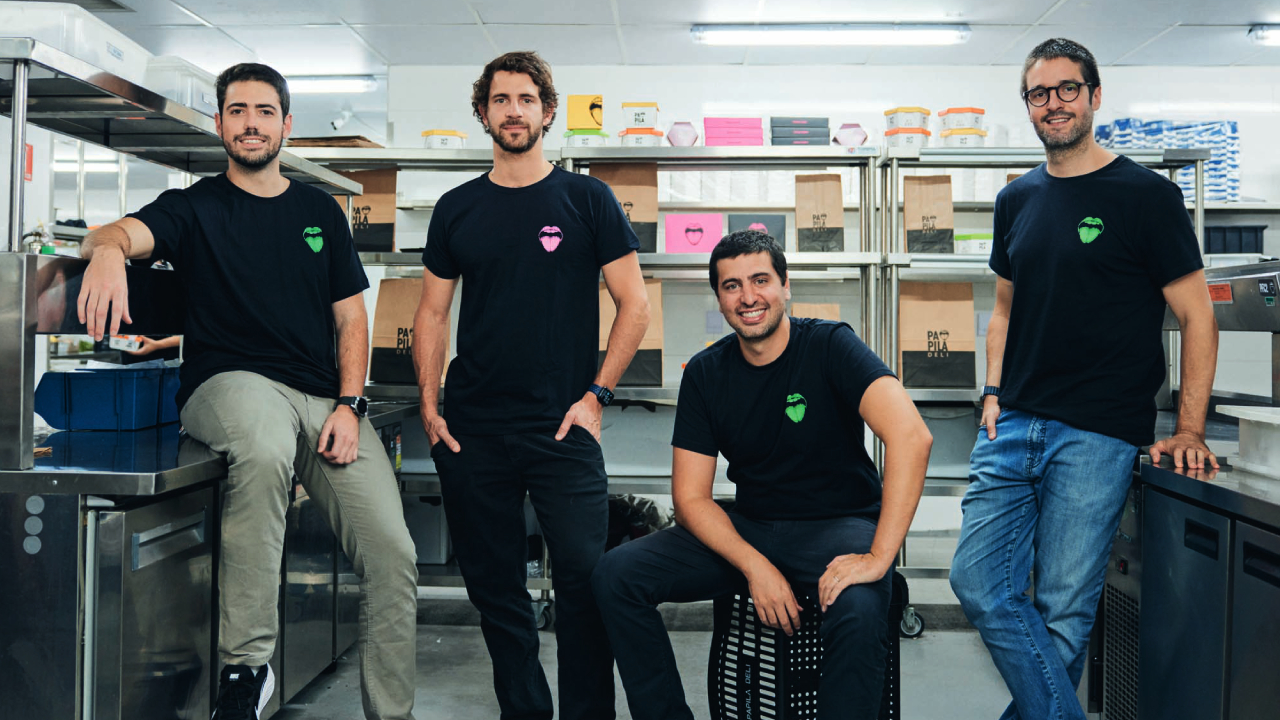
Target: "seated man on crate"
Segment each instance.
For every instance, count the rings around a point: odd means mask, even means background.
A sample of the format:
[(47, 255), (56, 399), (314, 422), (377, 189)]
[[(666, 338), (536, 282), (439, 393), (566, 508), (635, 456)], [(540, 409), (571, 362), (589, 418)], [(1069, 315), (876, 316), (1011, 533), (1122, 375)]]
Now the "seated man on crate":
[[(683, 373), (673, 439), (672, 493), (678, 525), (624, 545), (606, 554), (592, 580), (634, 719), (691, 720), (670, 642), (657, 608), (660, 603), (702, 601), (731, 593), (745, 583), (762, 622), (790, 634), (800, 626), (802, 611), (820, 610), (823, 663), (818, 703), (821, 717), (876, 718), (882, 694), (892, 568), (921, 496), (932, 437), (900, 383), (845, 323), (786, 316), (790, 288), (783, 250), (771, 235), (749, 230), (726, 235), (710, 254), (710, 281), (723, 314), (735, 332), (694, 356)], [(718, 453), (728, 459), (728, 478), (737, 485), (735, 509), (727, 514), (712, 498)], [(887, 446), (883, 486), (864, 443), (864, 421)], [(798, 601), (796, 595), (816, 597), (817, 607)]]
[(342, 210), (330, 195), (281, 175), (278, 154), (291, 129), (290, 98), (284, 77), (266, 65), (240, 63), (218, 77), (216, 126), (229, 158), (228, 172), (164, 194), (141, 210), (88, 235), (81, 254), (89, 260), (78, 302), (79, 316), (95, 338), (117, 333), (121, 322), (130, 323), (124, 259), (165, 257), (181, 276), (186, 306), (184, 337), (190, 351), (181, 369), (178, 401), (181, 422), (191, 437), (226, 456), (219, 577), (218, 654), (222, 669), (214, 720), (257, 720), (274, 691), (274, 676), (270, 665), (278, 635), (278, 598), (289, 489), (294, 474), (322, 509), (362, 582), (358, 646), (366, 718), (410, 720), (414, 701), (416, 636), (416, 552), (405, 524), (395, 475), (361, 398), (369, 350), (367, 316), (361, 293), (369, 286)]

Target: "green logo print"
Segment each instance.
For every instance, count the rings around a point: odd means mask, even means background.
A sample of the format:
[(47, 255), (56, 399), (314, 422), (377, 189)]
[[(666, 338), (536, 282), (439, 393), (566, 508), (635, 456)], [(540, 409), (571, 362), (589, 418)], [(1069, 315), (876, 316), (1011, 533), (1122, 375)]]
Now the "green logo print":
[(795, 423), (801, 422), (804, 418), (807, 405), (805, 398), (801, 395), (796, 393), (788, 396), (786, 400), (787, 404), (785, 411), (786, 415)]
[(1079, 238), (1083, 243), (1088, 244), (1097, 238), (1104, 230), (1104, 225), (1101, 219), (1093, 217), (1086, 217), (1079, 223), (1078, 228)]
[(303, 239), (312, 250), (316, 253), (320, 252), (323, 246), (322, 230), (318, 227), (306, 227), (303, 232)]

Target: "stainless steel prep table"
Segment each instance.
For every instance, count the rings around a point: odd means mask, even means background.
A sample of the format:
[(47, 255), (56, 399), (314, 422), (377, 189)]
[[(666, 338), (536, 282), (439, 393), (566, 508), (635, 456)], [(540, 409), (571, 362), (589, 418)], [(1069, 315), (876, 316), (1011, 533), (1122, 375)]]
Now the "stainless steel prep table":
[[(50, 719), (208, 716), (216, 669), (216, 575), (219, 528), (219, 481), (227, 473), (224, 459), (191, 439), (179, 442), (177, 424), (133, 432), (60, 432), (40, 444), (53, 448), (53, 456), (38, 458), (30, 471), (0, 471), (0, 557), (8, 591), (0, 594), (0, 616), (5, 618), (0, 648), (0, 720), (37, 717)], [(317, 508), (296, 486), (290, 513), (281, 588), (282, 625), (275, 663), (282, 684), (273, 706), (308, 683), (354, 641), (359, 592), (353, 574)], [(417, 416), (417, 403), (390, 403), (371, 407), (370, 420), (379, 428)]]

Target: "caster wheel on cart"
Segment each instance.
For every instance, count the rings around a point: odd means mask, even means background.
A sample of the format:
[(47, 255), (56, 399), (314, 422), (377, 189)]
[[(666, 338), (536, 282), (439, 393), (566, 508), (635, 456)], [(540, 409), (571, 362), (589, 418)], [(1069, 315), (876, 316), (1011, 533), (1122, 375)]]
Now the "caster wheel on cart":
[(899, 628), (900, 636), (904, 638), (917, 638), (922, 636), (925, 628), (925, 621), (922, 615), (918, 614), (913, 607), (908, 606), (903, 613)]
[(535, 602), (535, 613), (537, 620), (537, 630), (551, 630), (554, 624), (555, 615), (552, 603), (539, 603)]

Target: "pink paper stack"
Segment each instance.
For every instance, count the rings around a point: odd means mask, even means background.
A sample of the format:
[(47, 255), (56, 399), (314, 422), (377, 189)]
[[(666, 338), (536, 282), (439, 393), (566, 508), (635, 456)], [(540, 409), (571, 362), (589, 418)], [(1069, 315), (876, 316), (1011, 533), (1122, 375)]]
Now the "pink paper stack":
[(739, 118), (735, 117), (723, 118), (706, 117), (704, 121), (705, 137), (705, 146), (764, 146), (764, 136), (761, 118)]

